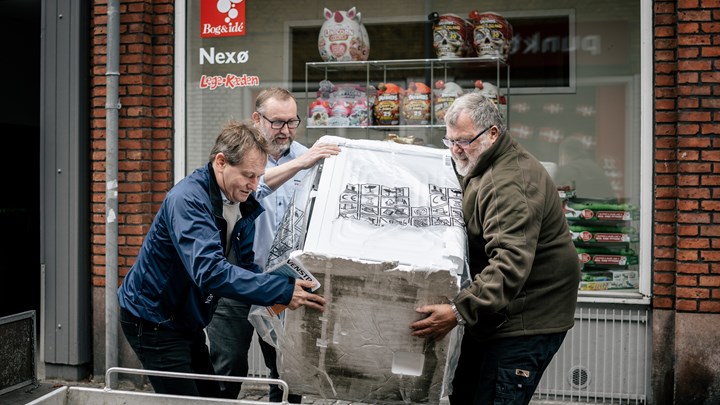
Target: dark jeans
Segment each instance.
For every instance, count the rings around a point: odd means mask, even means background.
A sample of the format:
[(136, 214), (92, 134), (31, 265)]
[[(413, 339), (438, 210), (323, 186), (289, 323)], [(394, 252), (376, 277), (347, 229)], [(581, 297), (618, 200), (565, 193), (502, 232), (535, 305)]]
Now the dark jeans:
[[(120, 318), (122, 330), (126, 338), (138, 357), (143, 367), (147, 370), (153, 370), (205, 374), (214, 374), (205, 340), (205, 335), (202, 329), (195, 331), (176, 331), (135, 317), (126, 310), (121, 309)], [(149, 376), (149, 379), (156, 393), (208, 397), (220, 397), (219, 385), (217, 381), (187, 379)]]
[[(247, 376), (249, 368), (248, 363), (248, 353), (251, 345), (254, 328), (248, 319), (250, 305), (229, 299), (221, 298), (212, 320), (206, 329), (210, 343), (210, 356), (216, 373), (220, 375), (241, 376)], [(270, 378), (279, 378), (279, 373), (277, 368), (275, 348), (260, 338), (258, 338), (265, 362), (270, 371)], [(225, 398), (237, 398), (241, 389), (241, 383), (234, 383), (222, 382), (221, 387), (221, 395)], [(269, 402), (281, 402), (283, 392), (279, 386), (272, 384), (269, 390)], [(301, 396), (289, 394), (289, 403), (301, 403)]]
[(460, 356), (452, 384), (452, 393), (449, 397), (451, 405), (496, 405), (525, 404), (529, 403), (546, 368), (560, 347), (567, 333), (562, 333), (506, 338), (488, 341), (477, 341), (468, 332), (464, 334)]

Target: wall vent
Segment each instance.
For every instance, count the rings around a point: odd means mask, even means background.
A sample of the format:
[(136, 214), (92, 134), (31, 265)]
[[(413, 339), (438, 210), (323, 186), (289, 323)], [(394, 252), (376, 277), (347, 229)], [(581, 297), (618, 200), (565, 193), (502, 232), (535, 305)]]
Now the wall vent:
[(646, 404), (649, 390), (650, 374), (651, 327), (649, 323), (649, 311), (648, 307), (613, 304), (583, 304), (579, 304), (575, 316), (575, 325), (568, 333), (560, 349), (546, 370), (538, 386), (534, 398), (542, 400), (620, 404)]

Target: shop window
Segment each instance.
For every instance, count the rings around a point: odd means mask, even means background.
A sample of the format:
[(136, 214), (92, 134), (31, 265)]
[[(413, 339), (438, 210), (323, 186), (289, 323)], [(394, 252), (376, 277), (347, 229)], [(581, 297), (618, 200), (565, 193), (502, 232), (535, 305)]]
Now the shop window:
[[(619, 226), (629, 241), (622, 247), (596, 245), (590, 254), (594, 262), (586, 268), (606, 272), (588, 275), (588, 289), (580, 294), (586, 297), (619, 297), (623, 299), (645, 299), (649, 294), (650, 263), (639, 263), (640, 241), (649, 240), (650, 234), (638, 235), (637, 208), (642, 212), (653, 209), (648, 202), (641, 208), (641, 180), (651, 176), (646, 173), (641, 174), (641, 136), (646, 136), (652, 125), (640, 116), (641, 81), (645, 92), (651, 93), (651, 73), (641, 69), (651, 62), (641, 44), (642, 28), (651, 33), (646, 17), (642, 26), (641, 9), (652, 10), (651, 2), (618, 0), (601, 3), (574, 3), (574, 9), (566, 10), (566, 2), (547, 0), (537, 4), (483, 3), (487, 7), (504, 15), (512, 24), (520, 42), (508, 60), (510, 81), (508, 93), (509, 130), (528, 150), (544, 162), (561, 185), (575, 185), (575, 198), (614, 200), (617, 212), (633, 212), (610, 225)], [(317, 44), (323, 7), (337, 9), (333, 0), (312, 11), (300, 4), (288, 3), (280, 9), (272, 9), (266, 2), (246, 2), (246, 32), (244, 36), (201, 37), (200, 0), (187, 0), (186, 25), (177, 33), (186, 39), (186, 53), (177, 76), (183, 78), (185, 87), (175, 89), (183, 94), (183, 116), (178, 116), (180, 177), (206, 162), (208, 152), (222, 123), (228, 119), (246, 119), (252, 114), (254, 97), (260, 89), (269, 86), (287, 86), (299, 97), (301, 115), (307, 117), (306, 82), (306, 62), (321, 62)], [(433, 59), (431, 26), (427, 18), (428, 9), (462, 15), (480, 6), (472, 2), (401, 2), (392, 3), (393, 8), (403, 7), (402, 14), (388, 15), (386, 2), (367, 2), (359, 5), (371, 41), (370, 60)], [(308, 144), (324, 133), (365, 137), (370, 132), (358, 133), (330, 128), (311, 134), (304, 121), (297, 138)], [(257, 78), (257, 84), (212, 87), (208, 79), (225, 77)], [(413, 71), (388, 71), (387, 81), (426, 80), (424, 69)], [(313, 98), (324, 73), (317, 70), (308, 72), (308, 98)], [(342, 82), (362, 84), (368, 79), (363, 71), (348, 71)], [(469, 83), (474, 80), (472, 70), (452, 78)], [(590, 240), (578, 244), (579, 255), (593, 249)], [(597, 265), (602, 260), (624, 260), (623, 264), (613, 262), (603, 269)], [(615, 258), (603, 257), (603, 248), (610, 248)], [(568, 170), (569, 162), (579, 158), (581, 165)], [(646, 281), (644, 290), (635, 283), (638, 279)], [(605, 222), (611, 221), (612, 214), (603, 214)], [(626, 281), (626, 275), (630, 284), (609, 283)], [(385, 133), (377, 132), (372, 135), (382, 137)]]

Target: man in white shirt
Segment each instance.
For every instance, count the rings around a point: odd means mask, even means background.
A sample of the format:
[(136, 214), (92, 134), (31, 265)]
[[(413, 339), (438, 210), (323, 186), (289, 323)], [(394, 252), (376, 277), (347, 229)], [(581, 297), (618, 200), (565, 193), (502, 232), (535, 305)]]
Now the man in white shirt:
[[(297, 185), (311, 167), (321, 159), (336, 155), (340, 150), (337, 145), (316, 143), (311, 149), (295, 141), (296, 131), (301, 122), (297, 110), (297, 102), (290, 92), (281, 88), (271, 88), (262, 91), (257, 97), (252, 118), (255, 125), (272, 145), (272, 150), (268, 157), (265, 175), (258, 186), (257, 197), (265, 208), (265, 212), (258, 217), (255, 223), (256, 231), (254, 243), (255, 263), (260, 269), (264, 270), (271, 246), (280, 223)], [(222, 299), (219, 304), (212, 321), (207, 328), (210, 345), (210, 354), (216, 373), (221, 375), (246, 376), (248, 371), (248, 354), (254, 329), (248, 320), (250, 305), (237, 301)], [(270, 378), (278, 378), (275, 348), (259, 339), (266, 365), (270, 370)], [(229, 398), (237, 398), (241, 387), (240, 383), (224, 383), (223, 395)], [(270, 388), (269, 398), (271, 402), (281, 402), (282, 390), (273, 384)], [(301, 403), (301, 395), (289, 395), (289, 402), (294, 403)]]

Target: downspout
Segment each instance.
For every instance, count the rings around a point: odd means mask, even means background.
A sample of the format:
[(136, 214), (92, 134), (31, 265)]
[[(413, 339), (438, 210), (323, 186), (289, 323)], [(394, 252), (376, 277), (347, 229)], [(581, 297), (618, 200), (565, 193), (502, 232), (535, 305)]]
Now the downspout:
[[(118, 365), (118, 323), (119, 313), (117, 297), (118, 281), (118, 174), (118, 118), (120, 106), (118, 93), (119, 89), (119, 45), (120, 31), (119, 0), (108, 0), (107, 13), (106, 64), (106, 193), (105, 263), (105, 362), (106, 370)], [(106, 387), (114, 387), (114, 381), (105, 381)]]

